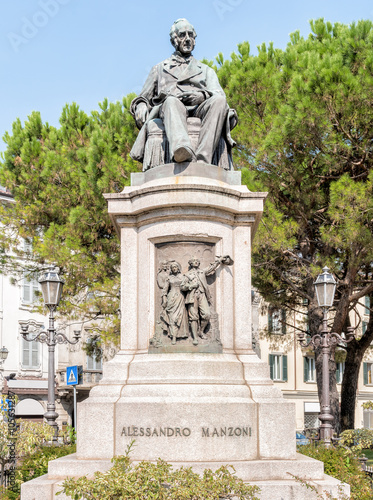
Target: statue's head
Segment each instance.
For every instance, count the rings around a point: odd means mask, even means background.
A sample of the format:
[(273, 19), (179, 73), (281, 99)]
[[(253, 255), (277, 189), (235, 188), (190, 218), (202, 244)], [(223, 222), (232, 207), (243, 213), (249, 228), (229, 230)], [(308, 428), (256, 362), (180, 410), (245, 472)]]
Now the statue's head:
[(170, 39), (172, 44), (175, 48), (179, 52), (184, 55), (190, 55), (193, 50), (195, 46), (195, 39), (197, 35), (193, 26), (186, 19), (182, 18), (175, 21), (172, 26), (170, 32)]
[(188, 264), (190, 269), (194, 268), (198, 268), (200, 265), (200, 260), (195, 256), (193, 256), (190, 260), (189, 258)]
[(169, 269), (169, 265), (168, 261), (164, 260), (165, 261), (161, 261), (159, 264), (158, 272), (164, 271), (168, 271)]
[(171, 274), (176, 274), (181, 273), (181, 265), (176, 261), (171, 261), (169, 265), (170, 265)]

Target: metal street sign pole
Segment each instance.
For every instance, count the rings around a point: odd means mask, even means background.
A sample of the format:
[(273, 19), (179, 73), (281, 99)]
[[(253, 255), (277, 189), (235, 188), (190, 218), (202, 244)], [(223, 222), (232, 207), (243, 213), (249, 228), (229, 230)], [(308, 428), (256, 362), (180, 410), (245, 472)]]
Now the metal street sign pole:
[(76, 385), (83, 384), (83, 366), (79, 365), (80, 366), (74, 365), (75, 366), (70, 366), (66, 368), (66, 382), (68, 386), (71, 385), (73, 386), (73, 409), (74, 413), (73, 422), (73, 427), (77, 433), (77, 398)]
[(73, 386), (74, 405), (74, 417), (73, 426), (75, 430), (75, 434), (77, 430), (77, 402), (76, 389), (76, 385)]

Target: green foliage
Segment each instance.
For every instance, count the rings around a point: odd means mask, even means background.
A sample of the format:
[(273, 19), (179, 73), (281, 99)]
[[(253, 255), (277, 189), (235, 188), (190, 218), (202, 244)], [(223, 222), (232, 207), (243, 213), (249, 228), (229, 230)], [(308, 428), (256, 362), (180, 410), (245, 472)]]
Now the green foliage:
[(0, 420), (0, 465), (5, 466), (9, 461), (9, 444), (13, 438), (14, 439), (16, 448), (15, 448), (17, 458), (32, 454), (39, 449), (46, 442), (51, 441), (54, 433), (53, 429), (49, 424), (29, 421), (21, 421), (17, 426), (17, 431), (15, 434), (14, 438), (9, 435), (8, 424), (5, 420)]
[[(373, 257), (371, 216), (373, 211), (372, 192), (373, 134), (371, 96), (373, 92), (373, 25), (369, 20), (346, 26), (338, 24), (334, 26), (320, 19), (311, 23), (312, 33), (307, 40), (294, 33), (286, 51), (277, 50), (271, 45), (258, 47), (258, 56), (251, 56), (247, 42), (239, 45), (237, 53), (220, 65), (219, 76), (224, 85), (230, 104), (237, 109), (240, 119), (234, 135), (238, 143), (235, 163), (250, 170), (250, 179), (246, 171), (243, 178), (249, 189), (269, 190), (269, 196), (263, 220), (254, 250), (255, 270), (254, 280), (263, 295), (272, 302), (277, 300), (281, 305), (299, 304), (299, 295), (311, 299), (308, 282), (313, 280), (323, 265), (328, 264), (342, 281), (351, 267), (364, 269)], [(354, 284), (360, 287), (367, 286), (368, 278), (362, 273), (357, 276)]]
[(69, 443), (70, 445), (74, 445), (76, 444), (77, 436), (76, 430), (73, 426), (69, 425), (67, 425), (64, 434), (64, 441), (65, 443)]
[[(120, 192), (129, 181), (130, 173), (138, 169), (137, 164), (129, 158), (129, 152), (136, 135), (134, 121), (128, 110), (132, 96), (128, 95), (122, 102), (110, 103), (105, 99), (99, 106), (100, 110), (87, 115), (74, 103), (64, 107), (60, 120), (60, 129), (43, 122), (39, 113), (33, 112), (23, 126), (18, 119), (13, 124), (12, 134), (6, 133), (4, 137), (7, 147), (0, 165), (0, 183), (11, 191), (17, 203), (6, 204), (0, 208), (0, 217), (6, 229), (0, 236), (0, 246), (7, 256), (10, 252), (20, 257), (25, 257), (32, 261), (32, 266), (23, 260), (8, 259), (5, 269), (22, 277), (22, 272), (31, 275), (51, 262), (60, 267), (66, 281), (59, 313), (74, 319), (94, 320), (100, 315), (101, 323), (91, 324), (94, 333), (96, 328), (108, 342), (117, 340), (119, 329), (119, 242), (109, 218), (103, 193)], [(32, 251), (25, 251), (19, 243), (21, 237), (32, 243)], [(103, 323), (102, 318), (108, 318), (108, 323)]]
[(25, 482), (45, 474), (48, 472), (48, 462), (69, 454), (76, 452), (76, 445), (65, 445), (63, 446), (45, 446), (37, 452), (25, 457), (17, 471), (17, 477), (21, 482)]
[(371, 483), (362, 470), (359, 461), (347, 450), (341, 447), (334, 447), (326, 448), (323, 446), (306, 445), (301, 448), (301, 453), (324, 463), (324, 472), (329, 475), (338, 479), (350, 485), (351, 489), (351, 500), (370, 500), (372, 497)]
[(63, 485), (63, 492), (76, 500), (82, 499), (86, 500), (104, 498), (108, 500), (152, 498), (160, 500), (209, 500), (237, 498), (241, 500), (258, 500), (257, 494), (259, 490), (257, 487), (246, 485), (234, 475), (234, 467), (224, 466), (214, 472), (209, 469), (205, 470), (202, 477), (193, 472), (191, 468), (182, 468), (173, 470), (171, 465), (158, 458), (157, 463), (142, 462), (134, 466), (128, 456), (113, 458), (114, 466), (106, 473), (96, 473), (94, 479), (88, 479), (84, 477), (77, 479), (66, 479)]
[(367, 401), (362, 404), (363, 409), (367, 409), (369, 410), (373, 409), (373, 401)]
[(20, 493), (18, 492), (14, 492), (10, 490), (4, 488), (0, 486), (0, 496), (1, 500), (20, 500)]
[(359, 456), (364, 449), (368, 449), (373, 447), (373, 431), (370, 429), (362, 428), (360, 429), (351, 429), (343, 431), (340, 436), (341, 439), (340, 444), (347, 447), (352, 453)]

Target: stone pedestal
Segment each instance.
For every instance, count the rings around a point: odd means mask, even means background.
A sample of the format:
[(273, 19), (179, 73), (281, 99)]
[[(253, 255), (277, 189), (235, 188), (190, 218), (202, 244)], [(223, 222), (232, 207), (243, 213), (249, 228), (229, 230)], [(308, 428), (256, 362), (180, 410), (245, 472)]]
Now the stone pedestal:
[[(131, 187), (126, 187), (122, 193), (106, 195), (110, 215), (121, 239), (121, 308), (122, 316), (121, 349), (114, 359), (104, 364), (104, 376), (100, 383), (91, 390), (90, 397), (78, 406), (78, 442), (76, 455), (50, 462), (48, 475), (22, 485), (22, 500), (52, 499), (66, 476), (78, 476), (109, 468), (112, 456), (124, 454), (132, 439), (137, 441), (131, 456), (134, 461), (164, 459), (178, 466), (191, 466), (199, 473), (206, 467), (217, 468), (223, 464), (232, 464), (244, 480), (260, 486), (262, 499), (316, 498), (316, 493), (295, 481), (294, 476), (303, 478), (315, 486), (319, 493), (325, 490), (337, 495), (339, 482), (323, 474), (323, 464), (296, 453), (295, 424), (295, 405), (284, 400), (269, 376), (269, 368), (252, 350), (251, 323), (251, 243), (262, 213), (266, 193), (251, 193), (241, 182), (239, 173), (204, 164), (166, 164), (141, 174), (133, 174)], [(204, 267), (217, 256), (230, 255), (234, 262), (233, 266), (221, 265), (210, 282), (213, 314), (219, 325), (207, 330), (207, 340), (199, 339), (198, 345), (193, 345), (190, 339), (178, 339), (175, 346), (169, 343), (167, 333), (159, 328), (160, 300), (159, 267), (165, 256), (178, 260), (184, 274), (194, 252)], [(157, 333), (159, 342), (150, 344)], [(348, 493), (350, 487), (343, 485), (343, 492)]]

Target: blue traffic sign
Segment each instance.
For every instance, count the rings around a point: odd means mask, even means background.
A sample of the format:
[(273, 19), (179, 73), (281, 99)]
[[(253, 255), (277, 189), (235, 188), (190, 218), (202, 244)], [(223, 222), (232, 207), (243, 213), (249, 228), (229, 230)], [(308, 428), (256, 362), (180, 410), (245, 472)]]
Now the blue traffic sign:
[(70, 366), (66, 368), (66, 375), (67, 385), (78, 385), (78, 367), (77, 365), (75, 366)]

